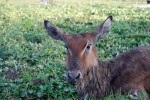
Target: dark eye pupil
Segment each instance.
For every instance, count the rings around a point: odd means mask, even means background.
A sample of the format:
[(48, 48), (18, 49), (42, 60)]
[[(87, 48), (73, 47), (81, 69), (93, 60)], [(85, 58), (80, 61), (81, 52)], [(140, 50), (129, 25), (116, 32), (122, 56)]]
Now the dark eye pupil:
[(90, 45), (88, 45), (87, 47), (88, 51), (90, 49)]

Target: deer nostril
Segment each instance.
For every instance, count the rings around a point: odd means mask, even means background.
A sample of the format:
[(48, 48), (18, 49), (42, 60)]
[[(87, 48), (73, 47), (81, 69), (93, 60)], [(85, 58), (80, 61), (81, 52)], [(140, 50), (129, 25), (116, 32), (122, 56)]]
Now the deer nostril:
[(68, 73), (68, 78), (71, 79), (70, 73)]
[(80, 73), (79, 72), (76, 78), (77, 79), (81, 78), (80, 77)]
[(67, 75), (66, 78), (69, 83), (73, 85), (75, 85), (78, 80), (79, 82), (79, 79), (82, 79), (82, 75), (80, 71), (69, 71), (65, 74)]
[(67, 79), (71, 80), (75, 80), (74, 81), (79, 79), (82, 78), (82, 75), (80, 71), (75, 72), (77, 71), (73, 72), (68, 71), (67, 74)]

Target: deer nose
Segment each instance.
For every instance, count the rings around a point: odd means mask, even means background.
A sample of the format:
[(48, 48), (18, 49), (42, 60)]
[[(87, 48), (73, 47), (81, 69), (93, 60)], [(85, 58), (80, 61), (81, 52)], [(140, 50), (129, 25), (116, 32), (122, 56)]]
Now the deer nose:
[(67, 75), (67, 80), (70, 84), (75, 85), (75, 84), (78, 80), (82, 78), (82, 75), (80, 71), (68, 71), (66, 77)]

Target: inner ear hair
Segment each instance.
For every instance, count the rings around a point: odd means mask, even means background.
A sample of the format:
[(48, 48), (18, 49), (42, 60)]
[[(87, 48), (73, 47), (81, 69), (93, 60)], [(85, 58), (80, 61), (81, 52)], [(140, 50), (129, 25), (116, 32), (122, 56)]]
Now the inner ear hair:
[(105, 37), (109, 32), (111, 28), (112, 24), (112, 16), (109, 16), (102, 24), (98, 26), (94, 29), (93, 33), (95, 37), (96, 41), (101, 38)]
[(45, 20), (44, 23), (44, 25), (49, 36), (56, 40), (60, 40), (63, 41), (64, 39), (63, 38), (66, 33), (65, 31), (60, 28), (59, 28), (55, 26), (51, 23), (49, 21)]

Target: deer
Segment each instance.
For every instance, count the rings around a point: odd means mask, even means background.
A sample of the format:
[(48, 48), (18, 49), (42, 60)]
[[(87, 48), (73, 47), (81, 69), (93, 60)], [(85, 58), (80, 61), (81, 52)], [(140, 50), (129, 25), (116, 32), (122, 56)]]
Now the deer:
[(119, 93), (127, 95), (132, 99), (137, 100), (135, 99), (139, 99), (139, 96), (142, 92), (147, 100), (149, 99), (150, 87), (150, 46), (139, 46), (131, 49), (116, 56), (116, 57), (106, 61), (103, 61), (99, 60), (98, 55), (96, 51), (96, 42), (100, 39), (106, 36), (109, 32), (111, 30), (113, 18), (112, 16), (108, 16), (104, 22), (96, 27), (93, 31), (89, 32), (85, 32), (78, 34), (69, 34), (65, 31), (62, 29), (54, 25), (47, 20), (44, 20), (44, 25), (47, 32), (49, 36), (53, 39), (63, 41), (65, 45), (66, 49), (66, 80), (72, 85), (76, 88), (78, 94), (80, 99), (84, 99), (87, 95), (88, 98), (103, 98), (111, 94), (112, 93)]

